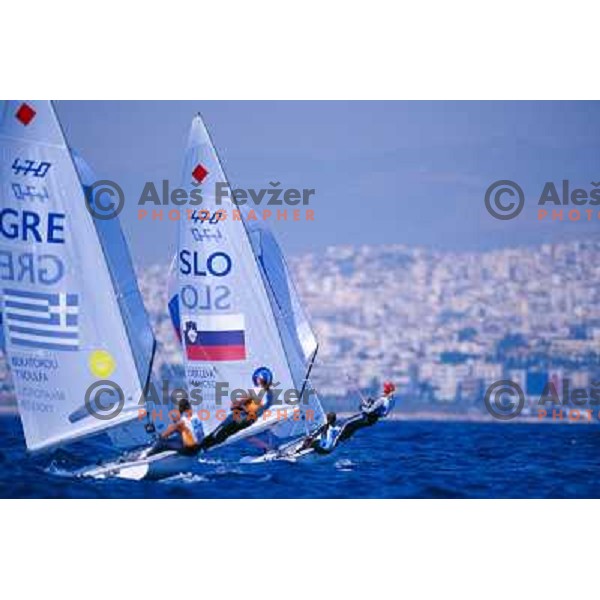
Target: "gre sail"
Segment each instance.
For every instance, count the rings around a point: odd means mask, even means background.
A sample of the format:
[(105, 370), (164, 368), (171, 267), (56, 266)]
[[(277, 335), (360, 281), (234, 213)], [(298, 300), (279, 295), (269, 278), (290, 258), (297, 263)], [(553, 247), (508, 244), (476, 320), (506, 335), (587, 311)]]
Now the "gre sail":
[[(213, 431), (230, 411), (231, 391), (252, 389), (251, 375), (257, 367), (266, 366), (271, 369), (280, 394), (268, 417), (264, 415), (254, 424), (229, 438), (227, 443), (268, 431), (280, 439), (301, 435), (322, 424), (324, 417), (317, 395), (310, 387), (308, 377), (317, 352), (317, 342), (299, 301), (282, 254), (272, 234), (265, 226), (249, 225), (244, 215), (230, 199), (217, 200), (216, 185), (227, 186), (227, 179), (200, 115), (193, 119), (184, 164), (183, 187), (188, 189), (189, 198), (201, 191), (202, 204), (193, 210), (188, 207), (181, 209), (176, 267), (176, 295), (170, 295), (169, 308), (182, 343), (188, 389), (199, 389), (202, 397), (201, 408), (205, 436)], [(290, 389), (301, 393), (300, 401), (294, 401), (294, 395), (283, 396)]]
[[(151, 371), (155, 342), (137, 285), (128, 250), (117, 219), (103, 220), (93, 218), (88, 208), (85, 189), (94, 179), (84, 162), (69, 150), (54, 108), (50, 102), (1, 101), (0, 106), (0, 280), (2, 321), (5, 345), (28, 449), (40, 450), (112, 428), (138, 418), (140, 402)], [(89, 196), (90, 205), (106, 206), (115, 199)]]

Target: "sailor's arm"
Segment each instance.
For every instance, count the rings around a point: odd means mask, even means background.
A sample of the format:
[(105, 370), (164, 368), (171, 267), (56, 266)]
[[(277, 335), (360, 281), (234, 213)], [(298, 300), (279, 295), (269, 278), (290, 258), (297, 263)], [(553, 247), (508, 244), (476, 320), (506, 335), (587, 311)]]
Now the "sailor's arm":
[(231, 403), (230, 414), (234, 416), (234, 418), (240, 418), (249, 413), (249, 399), (244, 401), (236, 401)]
[(245, 410), (248, 404), (252, 399), (247, 395), (246, 395), (242, 397), (231, 401), (231, 410)]
[(167, 426), (167, 428), (161, 433), (160, 437), (164, 439), (168, 438), (171, 435), (175, 432), (181, 430), (181, 426), (182, 424), (180, 419), (177, 419), (176, 421)]
[(311, 445), (314, 441), (320, 437), (327, 428), (327, 424), (323, 424), (313, 432), (308, 435), (304, 440), (303, 444), (300, 448), (301, 450), (305, 449)]
[(246, 401), (244, 400), (232, 400), (231, 403), (231, 411), (239, 410), (243, 408)]

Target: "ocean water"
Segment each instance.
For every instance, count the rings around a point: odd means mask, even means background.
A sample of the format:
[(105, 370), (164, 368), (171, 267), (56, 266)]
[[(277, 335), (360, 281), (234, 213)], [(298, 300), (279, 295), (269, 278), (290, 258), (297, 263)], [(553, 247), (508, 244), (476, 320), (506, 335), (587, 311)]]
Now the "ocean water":
[(567, 498), (600, 497), (600, 427), (589, 425), (549, 425), (436, 422), (383, 422), (362, 431), (327, 458), (315, 456), (293, 463), (239, 464), (239, 452), (233, 448), (212, 455), (199, 474), (180, 474), (161, 481), (133, 482), (114, 479), (97, 481), (77, 478), (73, 474), (76, 469), (96, 462), (99, 449), (92, 444), (70, 451), (60, 450), (51, 455), (33, 458), (26, 453), (19, 421), (16, 417), (1, 417), (0, 422), (0, 497), (23, 498), (144, 498), (178, 498)]

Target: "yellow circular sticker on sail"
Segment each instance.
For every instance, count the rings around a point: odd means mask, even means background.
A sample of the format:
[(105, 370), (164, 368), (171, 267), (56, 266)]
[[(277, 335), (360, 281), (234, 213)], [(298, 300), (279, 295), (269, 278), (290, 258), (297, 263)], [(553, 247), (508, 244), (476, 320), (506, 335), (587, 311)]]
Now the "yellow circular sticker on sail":
[(113, 357), (108, 351), (102, 350), (97, 350), (92, 352), (89, 358), (89, 362), (88, 362), (91, 373), (98, 378), (105, 379), (111, 376), (117, 366)]

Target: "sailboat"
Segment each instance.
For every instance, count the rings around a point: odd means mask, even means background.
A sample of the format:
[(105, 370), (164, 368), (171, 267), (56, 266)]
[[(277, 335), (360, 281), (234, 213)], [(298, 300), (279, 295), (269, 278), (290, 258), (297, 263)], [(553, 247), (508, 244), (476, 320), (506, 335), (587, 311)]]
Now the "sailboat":
[[(201, 190), (202, 200), (201, 209), (181, 208), (177, 252), (172, 264), (168, 282), (168, 308), (176, 334), (181, 343), (188, 395), (193, 390), (201, 391), (201, 402), (193, 407), (201, 417), (204, 436), (209, 436), (231, 413), (231, 391), (250, 391), (254, 369), (266, 365), (273, 373), (279, 390), (296, 392), (299, 401), (292, 404), (281, 403), (264, 412), (263, 416), (214, 447), (211, 451), (235, 444), (240, 446), (244, 462), (252, 462), (251, 452), (257, 448), (263, 453), (256, 459), (279, 456), (277, 449), (304, 438), (325, 422), (324, 413), (316, 393), (310, 386), (309, 375), (318, 351), (317, 340), (299, 299), (283, 255), (271, 231), (264, 226), (248, 220), (243, 210), (233, 219), (238, 208), (230, 199), (217, 203), (215, 191), (217, 184), (228, 185), (221, 163), (201, 116), (197, 115), (192, 122), (185, 155), (181, 188), (191, 197), (194, 190)], [(115, 475), (132, 479), (164, 477), (178, 471), (195, 471), (199, 463), (168, 450), (147, 458), (143, 456), (129, 462), (105, 466), (93, 471), (94, 476)]]
[(175, 294), (170, 297), (169, 308), (176, 331), (181, 340), (188, 389), (201, 384), (204, 436), (211, 435), (231, 410), (230, 393), (234, 390), (250, 390), (252, 373), (259, 367), (268, 366), (281, 392), (279, 402), (254, 423), (229, 437), (220, 447), (245, 440), (260, 441), (263, 448), (274, 446), (292, 438), (308, 434), (324, 422), (324, 413), (316, 392), (310, 387), (309, 376), (318, 351), (318, 343), (300, 302), (287, 265), (273, 234), (265, 225), (247, 219), (247, 213), (229, 198), (217, 200), (216, 187), (230, 188), (214, 145), (201, 116), (197, 114), (192, 123), (184, 162), (183, 185), (189, 193), (198, 188), (202, 191), (201, 210), (182, 209), (179, 224), (178, 252), (174, 264)]
[(150, 438), (139, 418), (140, 401), (151, 374), (155, 348), (155, 341), (137, 284), (127, 245), (117, 218), (105, 220), (92, 218), (92, 212), (113, 199), (96, 193), (89, 187), (95, 178), (83, 159), (70, 150), (52, 103), (43, 101), (1, 101), (0, 106), (0, 194), (1, 198), (0, 267), (1, 317), (5, 350), (11, 371), (27, 448), (33, 452), (44, 451), (95, 435), (108, 435), (115, 447), (125, 448), (147, 443)]
[[(324, 413), (316, 392), (310, 387), (309, 376), (318, 351), (317, 340), (300, 302), (284, 257), (273, 235), (268, 228), (246, 219), (244, 211), (240, 211), (239, 218), (222, 219), (225, 210), (230, 216), (238, 209), (231, 201), (218, 205), (215, 194), (216, 184), (227, 185), (227, 180), (216, 151), (201, 117), (197, 115), (192, 121), (183, 168), (182, 186), (192, 198), (192, 190), (202, 191), (202, 212), (183, 207), (180, 212), (177, 253), (172, 263), (168, 281), (168, 309), (182, 350), (188, 396), (193, 389), (201, 391), (201, 402), (193, 408), (200, 414), (204, 436), (210, 435), (231, 412), (230, 391), (250, 390), (252, 374), (257, 367), (266, 365), (273, 373), (279, 390), (296, 391), (299, 401), (292, 404), (281, 403), (253, 423), (228, 438), (211, 451), (235, 444), (240, 444), (243, 463), (277, 459), (281, 454), (278, 449), (291, 447), (324, 423)], [(143, 453), (130, 461), (107, 464), (87, 471), (87, 476), (100, 477), (115, 476), (131, 479), (158, 479), (180, 472), (193, 472), (202, 468), (201, 461), (168, 450), (148, 457)], [(262, 455), (254, 458), (246, 453), (259, 446)]]

